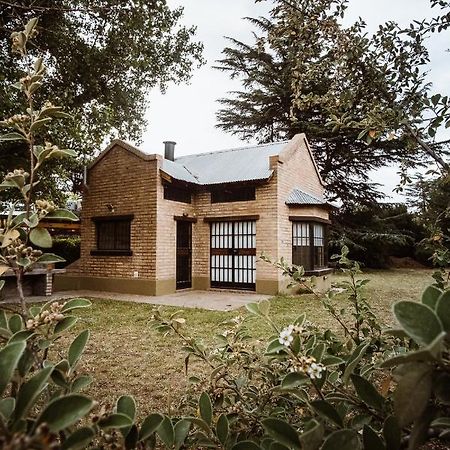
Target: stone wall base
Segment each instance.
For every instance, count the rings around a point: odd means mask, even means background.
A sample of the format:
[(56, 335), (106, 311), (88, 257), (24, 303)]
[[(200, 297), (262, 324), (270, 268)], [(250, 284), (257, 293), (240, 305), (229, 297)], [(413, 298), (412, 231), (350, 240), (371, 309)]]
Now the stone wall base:
[[(176, 279), (157, 280), (139, 279), (134, 278), (90, 277), (58, 274), (54, 276), (53, 289), (55, 292), (69, 290), (87, 290), (113, 292), (141, 295), (153, 295), (157, 296), (171, 294), (176, 292)], [(279, 284), (277, 280), (257, 280), (256, 287), (256, 293), (272, 295), (277, 295), (279, 288)], [(197, 290), (210, 290), (210, 281), (209, 277), (194, 277), (192, 281), (192, 289)]]

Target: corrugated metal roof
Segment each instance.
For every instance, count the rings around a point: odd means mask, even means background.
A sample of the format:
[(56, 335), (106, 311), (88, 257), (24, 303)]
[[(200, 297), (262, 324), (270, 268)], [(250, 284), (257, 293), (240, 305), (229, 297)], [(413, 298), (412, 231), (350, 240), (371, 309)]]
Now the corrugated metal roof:
[(178, 180), (187, 182), (192, 183), (198, 183), (198, 179), (191, 174), (183, 165), (177, 163), (170, 160), (164, 159), (162, 165), (162, 170), (168, 174), (172, 177)]
[(323, 205), (327, 203), (324, 199), (305, 192), (300, 189), (294, 188), (290, 193), (286, 201), (286, 205)]
[(201, 185), (209, 185), (244, 181), (263, 180), (268, 179), (273, 173), (269, 165), (269, 156), (278, 155), (288, 142), (280, 142), (255, 146), (238, 148), (226, 150), (179, 157), (174, 162), (166, 160), (163, 161), (162, 170), (172, 177), (176, 179)]

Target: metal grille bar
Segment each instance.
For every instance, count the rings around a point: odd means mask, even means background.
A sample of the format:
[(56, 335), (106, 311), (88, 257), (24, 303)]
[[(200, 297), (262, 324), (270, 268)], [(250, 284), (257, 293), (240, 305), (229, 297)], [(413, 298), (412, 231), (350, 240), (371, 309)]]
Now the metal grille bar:
[(256, 286), (256, 221), (230, 221), (226, 222), (211, 222), (211, 287), (246, 289), (254, 290)]

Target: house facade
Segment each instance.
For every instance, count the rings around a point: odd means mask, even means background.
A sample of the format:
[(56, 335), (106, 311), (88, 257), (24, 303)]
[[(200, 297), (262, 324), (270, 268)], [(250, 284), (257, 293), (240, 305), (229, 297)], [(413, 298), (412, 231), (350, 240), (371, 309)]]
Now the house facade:
[(83, 199), (81, 233), (81, 257), (54, 281), (56, 289), (90, 289), (150, 295), (170, 294), (180, 289), (231, 289), (255, 291), (259, 293), (274, 294), (285, 291), (288, 283), (276, 268), (258, 258), (262, 253), (274, 260), (282, 259), (305, 266), (307, 273), (317, 275), (319, 282), (326, 283), (327, 276), (326, 231), (329, 220), (329, 206), (324, 199), (324, 186), (305, 136), (301, 133), (289, 141), (174, 158), (174, 142), (165, 142), (165, 156), (147, 154), (119, 140), (113, 141), (89, 167)]

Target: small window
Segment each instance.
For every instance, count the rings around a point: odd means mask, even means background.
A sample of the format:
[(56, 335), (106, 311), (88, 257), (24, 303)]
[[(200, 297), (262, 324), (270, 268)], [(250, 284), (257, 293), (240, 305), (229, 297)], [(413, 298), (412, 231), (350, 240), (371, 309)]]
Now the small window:
[(180, 186), (176, 186), (167, 184), (164, 184), (164, 199), (179, 202), (186, 203), (190, 204), (192, 200), (192, 196), (190, 191), (186, 188)]
[(211, 203), (219, 203), (247, 201), (252, 201), (256, 199), (256, 191), (255, 187), (238, 187), (234, 188), (225, 188), (218, 190), (213, 190), (211, 193)]
[(96, 236), (97, 248), (90, 253), (94, 255), (131, 255), (131, 223), (132, 217), (129, 216), (121, 217), (101, 218), (93, 218), (96, 228)]
[(324, 227), (322, 224), (313, 224), (314, 250), (314, 268), (321, 268), (325, 267), (325, 248)]
[(307, 222), (293, 222), (292, 257), (293, 264), (305, 267), (305, 271), (312, 271), (325, 268), (326, 266), (326, 249), (325, 228), (324, 224)]

